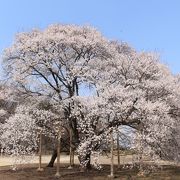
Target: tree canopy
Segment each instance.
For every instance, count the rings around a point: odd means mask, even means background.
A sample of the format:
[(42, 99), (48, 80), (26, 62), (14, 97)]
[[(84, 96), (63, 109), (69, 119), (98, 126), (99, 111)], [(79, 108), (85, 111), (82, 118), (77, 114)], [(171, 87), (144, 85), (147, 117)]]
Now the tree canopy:
[[(132, 48), (126, 43), (108, 40), (100, 32), (93, 28), (88, 26), (64, 25), (56, 24), (48, 27), (44, 30), (40, 30), (36, 29), (28, 32), (18, 34), (13, 45), (5, 50), (3, 60), (4, 67), (8, 76), (8, 83), (23, 97), (30, 98), (29, 107), (36, 102), (48, 101), (51, 107), (51, 111), (45, 109), (50, 113), (58, 114), (60, 118), (54, 118), (57, 122), (61, 121), (64, 125), (73, 131), (74, 142), (82, 165), (86, 166), (90, 161), (89, 157), (92, 151), (98, 151), (103, 144), (108, 145), (109, 139), (108, 140), (109, 133), (112, 129), (116, 129), (122, 126), (127, 126), (135, 130), (136, 134), (136, 149), (143, 146), (143, 153), (155, 154), (160, 156), (177, 159), (179, 152), (167, 152), (164, 148), (173, 137), (172, 133), (176, 128), (179, 123), (179, 116), (180, 84), (179, 77), (172, 74), (166, 66), (161, 63), (158, 55), (154, 53), (144, 52), (138, 52)], [(87, 90), (85, 89), (91, 87), (92, 94), (81, 95), (81, 90)], [(176, 148), (179, 148), (180, 142), (176, 141)], [(48, 132), (49, 126), (44, 126)], [(12, 121), (11, 117), (7, 122)], [(46, 124), (48, 121), (42, 121)], [(23, 118), (25, 122), (27, 118)], [(17, 118), (15, 114), (14, 118)], [(50, 117), (49, 121), (52, 121)]]

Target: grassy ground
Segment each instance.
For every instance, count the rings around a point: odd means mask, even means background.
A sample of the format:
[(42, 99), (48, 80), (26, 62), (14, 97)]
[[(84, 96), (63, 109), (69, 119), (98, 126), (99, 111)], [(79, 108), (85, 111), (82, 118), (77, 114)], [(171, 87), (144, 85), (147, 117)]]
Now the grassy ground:
[[(135, 169), (125, 169), (121, 167), (120, 169), (115, 168), (115, 179), (124, 180), (180, 180), (180, 167), (170, 166), (163, 166), (163, 168), (151, 173), (144, 176), (140, 176), (138, 175), (138, 171)], [(10, 170), (9, 171), (8, 167), (1, 167), (0, 174), (0, 180), (56, 180), (58, 179), (54, 176), (56, 172), (56, 167), (52, 168), (50, 168), (44, 167), (44, 171), (42, 172), (38, 172), (36, 171), (37, 167), (37, 163), (32, 165), (16, 171)], [(93, 169), (88, 172), (81, 172), (79, 168), (80, 167), (76, 165), (72, 170), (67, 169), (68, 165), (66, 164), (62, 164), (60, 170), (61, 176), (60, 180), (103, 180), (110, 179), (106, 176), (108, 176), (110, 168), (108, 165), (104, 165), (102, 170), (98, 171)]]

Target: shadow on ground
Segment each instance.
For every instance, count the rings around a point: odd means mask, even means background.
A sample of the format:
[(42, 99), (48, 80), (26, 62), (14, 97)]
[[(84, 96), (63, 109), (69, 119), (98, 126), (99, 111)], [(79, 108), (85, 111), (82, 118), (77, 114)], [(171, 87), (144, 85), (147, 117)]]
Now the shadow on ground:
[[(139, 176), (138, 171), (139, 170), (135, 169), (123, 168), (122, 165), (120, 169), (119, 170), (116, 166), (115, 169), (115, 178), (113, 179), (126, 180), (176, 180), (180, 180), (180, 167), (174, 166), (164, 166), (156, 171), (150, 173), (143, 176)], [(14, 171), (8, 168), (11, 168), (9, 167), (1, 167), (0, 170), (0, 180), (57, 180), (57, 178), (54, 176), (56, 172), (56, 167), (52, 168), (44, 167), (44, 171), (42, 172), (38, 172), (36, 171), (37, 167), (37, 163), (32, 165), (21, 168), (21, 166), (18, 170)], [(97, 170), (93, 169), (87, 172), (81, 172), (79, 168), (79, 166), (76, 166), (72, 169), (67, 169), (68, 165), (65, 164), (60, 167), (61, 178), (58, 179), (64, 180), (103, 180), (110, 179), (106, 176), (108, 176), (110, 168), (108, 165), (104, 165), (102, 170)]]

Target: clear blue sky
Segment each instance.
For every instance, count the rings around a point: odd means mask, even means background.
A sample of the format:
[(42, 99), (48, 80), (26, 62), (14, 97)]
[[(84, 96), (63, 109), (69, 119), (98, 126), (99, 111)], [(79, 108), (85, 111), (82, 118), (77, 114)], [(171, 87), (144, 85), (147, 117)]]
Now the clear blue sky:
[(125, 41), (138, 50), (153, 51), (159, 52), (161, 54), (162, 62), (168, 64), (173, 73), (180, 73), (180, 0), (0, 0), (0, 54), (4, 48), (9, 46), (12, 42), (14, 37), (17, 32), (26, 31), (36, 27), (40, 28), (44, 28), (50, 24), (55, 23), (69, 23), (85, 25), (86, 24), (94, 26), (100, 30), (105, 36), (111, 39), (116, 39)]

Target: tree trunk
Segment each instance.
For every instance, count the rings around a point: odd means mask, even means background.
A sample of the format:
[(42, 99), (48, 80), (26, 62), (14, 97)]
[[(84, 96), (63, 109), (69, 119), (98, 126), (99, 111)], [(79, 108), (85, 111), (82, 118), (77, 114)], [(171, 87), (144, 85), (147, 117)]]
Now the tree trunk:
[(49, 167), (53, 167), (54, 165), (55, 159), (56, 161), (57, 154), (57, 150), (55, 149), (54, 148), (53, 153), (51, 157), (51, 159), (48, 165), (46, 166)]
[(88, 161), (85, 167), (86, 170), (90, 170), (92, 167), (91, 166), (91, 162), (90, 157), (91, 159), (91, 154), (90, 153), (86, 155), (86, 160)]
[[(48, 165), (46, 166), (49, 167), (53, 167), (54, 165), (55, 160), (56, 160), (57, 155), (57, 151), (58, 150), (54, 149), (52, 154), (51, 159)], [(79, 139), (78, 134), (75, 130), (76, 134), (74, 135), (77, 135), (73, 137), (74, 139), (73, 138), (74, 141), (72, 143), (74, 148), (73, 149), (74, 152), (76, 148), (79, 144)]]
[[(91, 169), (92, 168), (91, 165), (91, 161), (90, 160), (91, 154), (89, 153), (88, 155), (87, 153), (85, 157), (83, 157), (79, 156), (78, 158), (80, 163), (82, 166), (81, 167), (83, 171), (86, 171)], [(53, 150), (53, 155), (52, 153), (51, 159), (48, 165), (46, 166), (49, 167), (53, 167), (54, 165), (54, 163), (57, 157), (57, 150), (55, 150), (57, 149)], [(88, 162), (84, 165), (82, 165), (84, 161)]]
[[(91, 165), (91, 161), (90, 160), (91, 154), (89, 153), (84, 156), (79, 155), (78, 157), (81, 167), (81, 171), (87, 171), (91, 169), (92, 168)], [(87, 163), (84, 163), (85, 162)]]
[[(80, 142), (79, 137), (79, 132), (77, 126), (77, 122), (75, 118), (71, 118), (70, 121), (70, 125), (69, 125), (72, 129), (72, 144), (74, 148), (73, 149), (74, 152), (75, 150), (78, 146)], [(79, 158), (80, 165), (81, 164), (85, 161), (87, 162), (84, 168), (82, 169), (91, 169), (90, 159), (91, 153), (87, 153), (84, 157), (80, 156), (82, 157), (79, 156), (78, 158)], [(56, 148), (53, 152), (52, 157), (51, 155), (51, 159), (48, 165), (46, 166), (49, 167), (53, 167), (55, 161), (57, 156), (57, 152)]]

